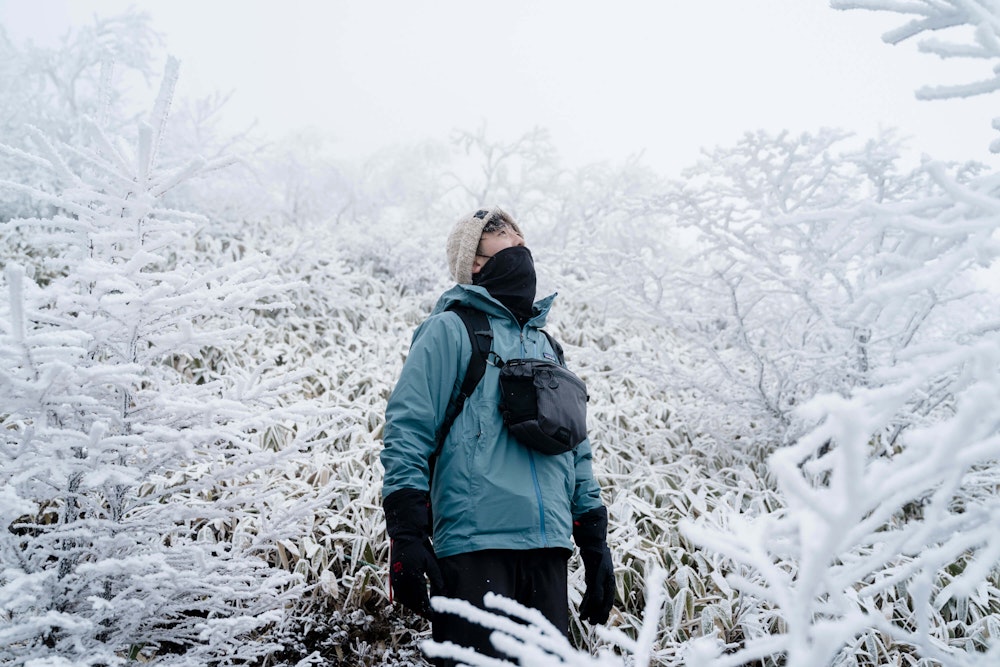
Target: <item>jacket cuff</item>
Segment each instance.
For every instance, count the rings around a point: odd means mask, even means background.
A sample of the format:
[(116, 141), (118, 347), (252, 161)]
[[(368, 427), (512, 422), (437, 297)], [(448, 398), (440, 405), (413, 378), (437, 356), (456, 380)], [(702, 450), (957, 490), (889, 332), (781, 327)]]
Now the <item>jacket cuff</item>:
[(431, 531), (430, 520), (430, 502), (427, 492), (414, 489), (401, 489), (392, 493), (383, 500), (383, 506), (385, 513), (387, 534), (394, 539), (423, 539), (430, 536)]
[(573, 521), (573, 536), (576, 543), (580, 548), (599, 546), (606, 544), (608, 521), (607, 509), (602, 505), (585, 513)]

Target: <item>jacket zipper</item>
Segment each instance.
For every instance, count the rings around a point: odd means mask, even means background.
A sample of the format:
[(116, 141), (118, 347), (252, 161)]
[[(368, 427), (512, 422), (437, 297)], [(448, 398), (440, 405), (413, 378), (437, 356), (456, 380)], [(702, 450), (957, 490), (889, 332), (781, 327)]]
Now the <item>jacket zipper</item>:
[[(532, 479), (538, 505), (540, 533), (543, 547), (548, 547), (544, 511), (544, 507), (540, 485), (538, 479), (534, 456), (532, 451), (528, 450)], [(521, 357), (527, 357), (524, 331), (523, 326), (520, 330), (520, 335)]]
[(547, 540), (544, 511), (540, 486), (537, 475), (534, 456), (532, 451), (528, 450), (531, 473), (537, 501), (538, 501), (539, 519), (540, 532), (543, 548), (548, 546)]

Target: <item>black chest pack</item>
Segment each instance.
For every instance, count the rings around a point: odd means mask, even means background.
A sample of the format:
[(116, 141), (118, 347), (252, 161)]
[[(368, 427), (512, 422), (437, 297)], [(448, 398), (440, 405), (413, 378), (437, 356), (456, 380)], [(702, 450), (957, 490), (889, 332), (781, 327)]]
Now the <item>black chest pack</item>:
[(499, 368), (500, 398), (499, 408), (505, 424), (514, 438), (524, 445), (543, 454), (556, 455), (571, 451), (586, 438), (586, 405), (588, 397), (585, 383), (565, 367), (562, 347), (542, 329), (555, 352), (558, 362), (536, 359), (515, 359), (504, 361), (491, 351), (493, 335), (487, 314), (473, 308), (453, 307), (452, 311), (459, 315), (468, 333), (473, 349), (469, 364), (457, 398), (450, 403), (437, 437), (438, 451), (465, 403), (485, 374), (488, 358)]

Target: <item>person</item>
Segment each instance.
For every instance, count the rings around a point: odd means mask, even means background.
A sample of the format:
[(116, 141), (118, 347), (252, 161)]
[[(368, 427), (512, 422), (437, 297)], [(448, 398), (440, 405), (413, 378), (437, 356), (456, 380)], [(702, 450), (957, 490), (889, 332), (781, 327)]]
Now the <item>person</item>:
[(590, 442), (585, 438), (574, 450), (558, 455), (539, 454), (513, 439), (505, 426), (499, 408), (498, 369), (492, 362), (457, 416), (438, 453), (436, 438), (450, 402), (455, 399), (474, 350), (469, 334), (458, 315), (449, 308), (467, 306), (487, 314), (492, 332), (492, 352), (502, 358), (557, 358), (541, 328), (556, 295), (535, 302), (536, 280), (534, 264), (519, 224), (501, 208), (477, 211), (457, 221), (445, 244), (449, 268), (457, 283), (440, 297), (431, 315), (416, 329), (404, 367), (387, 404), (382, 461), (385, 470), (382, 496), (390, 547), (390, 582), (392, 599), (431, 621), (433, 639), (469, 646), (484, 654), (498, 656), (489, 641), (490, 631), (454, 615), (433, 613), (426, 586), (429, 579), (431, 595), (462, 599), (482, 608), (484, 594), (491, 591), (538, 610), (567, 636), (569, 628), (567, 565), (575, 540), (585, 567), (586, 591), (579, 611), (588, 623), (606, 623), (616, 595), (611, 555), (607, 543), (607, 513), (593, 474)]

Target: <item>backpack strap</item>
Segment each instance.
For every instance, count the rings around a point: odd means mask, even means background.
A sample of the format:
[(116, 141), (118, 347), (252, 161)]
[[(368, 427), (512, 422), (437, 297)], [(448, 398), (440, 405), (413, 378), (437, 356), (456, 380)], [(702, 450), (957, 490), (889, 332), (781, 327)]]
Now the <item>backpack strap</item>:
[(466, 329), (473, 349), (465, 375), (457, 397), (447, 408), (444, 419), (437, 434), (437, 447), (432, 457), (436, 458), (455, 420), (462, 410), (466, 401), (478, 385), (485, 373), (488, 357), (491, 351), (493, 334), (487, 315), (479, 310), (464, 306), (456, 306), (448, 309), (458, 314)]
[[(430, 477), (432, 481), (434, 466), (454, 422), (463, 409), (466, 401), (474, 391), (485, 374), (488, 358), (491, 352), (493, 335), (488, 316), (480, 310), (465, 306), (452, 306), (447, 309), (459, 315), (472, 345), (472, 351), (462, 384), (454, 401), (449, 402), (444, 419), (436, 435), (436, 447), (429, 460)], [(560, 365), (565, 366), (563, 347), (545, 329), (540, 329), (550, 343)]]

